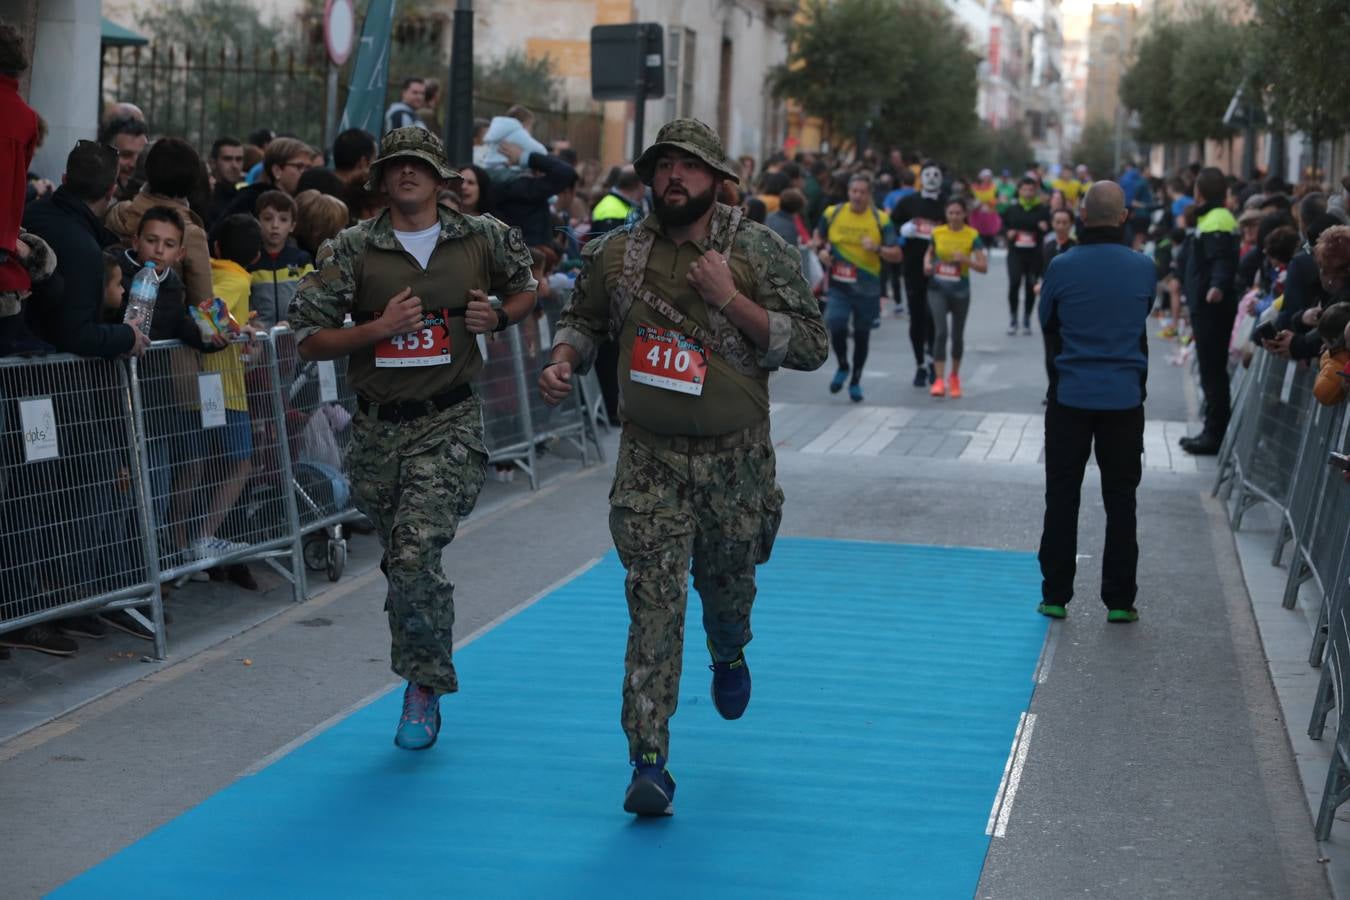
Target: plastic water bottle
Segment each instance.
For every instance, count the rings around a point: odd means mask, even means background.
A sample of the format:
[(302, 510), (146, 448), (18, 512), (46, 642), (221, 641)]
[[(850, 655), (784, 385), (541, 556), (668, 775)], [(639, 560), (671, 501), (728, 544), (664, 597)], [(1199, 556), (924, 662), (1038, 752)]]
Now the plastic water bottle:
[(158, 282), (153, 261), (147, 261), (142, 268), (133, 278), (130, 291), (130, 298), (124, 314), (124, 323), (130, 324), (135, 321), (139, 321), (139, 330), (149, 336), (152, 321), (158, 293)]

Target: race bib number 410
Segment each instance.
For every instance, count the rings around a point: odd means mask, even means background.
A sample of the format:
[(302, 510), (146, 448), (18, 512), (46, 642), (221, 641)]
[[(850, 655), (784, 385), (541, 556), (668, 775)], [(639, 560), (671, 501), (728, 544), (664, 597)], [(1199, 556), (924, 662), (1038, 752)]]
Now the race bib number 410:
[(707, 363), (705, 351), (699, 343), (675, 330), (638, 324), (630, 364), (630, 377), (632, 381), (658, 388), (696, 396), (701, 395), (707, 376)]
[(453, 358), (450, 333), (448, 309), (425, 311), (421, 329), (406, 334), (396, 335), (375, 345), (375, 364), (377, 368), (390, 367), (414, 367), (442, 365), (451, 363)]

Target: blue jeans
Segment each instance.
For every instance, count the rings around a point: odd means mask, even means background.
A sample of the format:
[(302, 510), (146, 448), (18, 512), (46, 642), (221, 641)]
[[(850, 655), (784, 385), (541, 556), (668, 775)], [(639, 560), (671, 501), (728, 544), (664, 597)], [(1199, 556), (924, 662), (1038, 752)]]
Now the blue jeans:
[(825, 321), (841, 369), (849, 369), (848, 352), (849, 325), (851, 321), (854, 344), (851, 382), (858, 384), (868, 353), (871, 329), (880, 315), (880, 285), (869, 289), (851, 285), (831, 284), (828, 291)]

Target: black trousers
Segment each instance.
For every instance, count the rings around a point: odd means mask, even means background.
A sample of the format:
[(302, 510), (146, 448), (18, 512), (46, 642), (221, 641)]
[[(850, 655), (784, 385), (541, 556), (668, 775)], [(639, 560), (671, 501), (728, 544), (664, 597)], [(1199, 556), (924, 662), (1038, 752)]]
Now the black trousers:
[(1101, 598), (1109, 609), (1132, 609), (1137, 592), (1136, 491), (1142, 476), (1144, 406), (1126, 410), (1098, 411), (1063, 406), (1053, 399), (1048, 404), (1045, 421), (1046, 508), (1039, 557), (1042, 575), (1042, 601), (1064, 606), (1072, 599), (1076, 571), (1078, 522), (1083, 474), (1093, 450), (1100, 470), (1102, 497), (1107, 520), (1102, 566)]
[(1230, 301), (1214, 304), (1202, 302), (1189, 308), (1202, 390), (1205, 402), (1204, 432), (1219, 441), (1224, 435), (1231, 415), (1231, 402), (1228, 369), (1228, 348), (1236, 315), (1236, 304)]
[(1024, 304), (1023, 321), (1029, 321), (1036, 304), (1035, 285), (1041, 274), (1043, 266), (1040, 250), (1022, 250), (1010, 248), (1007, 255), (1007, 263), (1009, 282), (1008, 300), (1011, 320), (1015, 323), (1018, 318), (1018, 303), (1019, 283), (1024, 283)]
[(928, 305), (928, 278), (924, 275), (921, 264), (916, 268), (906, 263), (903, 273), (906, 297), (910, 318), (909, 333), (913, 354), (918, 367), (924, 366), (931, 357), (934, 343), (934, 323)]

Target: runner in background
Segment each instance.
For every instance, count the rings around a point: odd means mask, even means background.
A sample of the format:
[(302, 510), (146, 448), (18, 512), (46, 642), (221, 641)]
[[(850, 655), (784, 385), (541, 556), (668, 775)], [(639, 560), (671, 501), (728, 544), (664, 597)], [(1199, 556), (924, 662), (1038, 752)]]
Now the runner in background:
[(1018, 291), (1024, 292), (1024, 306), (1022, 316), (1022, 330), (1025, 335), (1032, 334), (1031, 317), (1036, 301), (1035, 287), (1042, 273), (1042, 243), (1050, 225), (1050, 212), (1042, 202), (1034, 179), (1026, 176), (1019, 185), (1017, 202), (1008, 209), (1003, 218), (1004, 233), (1008, 243), (1007, 265), (1009, 281), (1008, 302), (1010, 313), (1008, 335), (1016, 335), (1018, 331)]
[(1081, 183), (1075, 176), (1074, 168), (1066, 164), (1063, 168), (1059, 168), (1049, 186), (1053, 190), (1057, 190), (1062, 192), (1069, 207), (1076, 209), (1081, 196), (1086, 190), (1087, 186)]
[[(1074, 216), (1068, 209), (1062, 208), (1053, 212), (1051, 216), (1051, 236), (1042, 244), (1042, 263), (1041, 274), (1037, 281), (1035, 289), (1038, 299), (1040, 294), (1045, 272), (1054, 258), (1077, 246), (1077, 241), (1074, 236)], [(1055, 377), (1054, 360), (1050, 338), (1042, 332), (1045, 349), (1045, 360), (1048, 382), (1053, 382)], [(1048, 404), (1049, 391), (1047, 387), (1047, 396), (1042, 405)]]
[[(916, 193), (917, 174), (907, 166), (902, 166), (898, 173), (898, 187), (887, 194), (881, 206), (894, 220), (894, 210), (897, 204), (906, 197)], [(883, 267), (883, 277), (893, 299), (893, 316), (902, 317), (906, 311), (902, 291), (904, 266), (903, 261), (899, 263), (885, 263)], [(903, 252), (903, 238), (900, 243)]]
[(931, 245), (931, 233), (944, 219), (942, 191), (943, 171), (935, 161), (925, 161), (920, 170), (918, 192), (902, 198), (895, 206), (892, 218), (904, 243), (903, 272), (910, 318), (910, 338), (916, 365), (914, 387), (927, 387), (936, 377), (933, 361), (934, 327), (928, 302), (929, 275), (925, 274), (924, 259)]
[[(935, 375), (929, 394), (938, 399), (948, 395), (956, 399), (962, 396), (959, 373), (963, 350), (964, 329), (970, 306), (970, 271), (987, 272), (988, 261), (983, 242), (976, 231), (966, 224), (967, 208), (964, 198), (952, 197), (945, 204), (946, 224), (934, 229), (930, 247), (923, 261), (925, 273), (931, 276), (933, 290), (928, 296), (935, 329), (933, 348)], [(949, 383), (944, 381), (949, 315), (951, 319), (951, 370)]]
[(991, 169), (982, 169), (976, 181), (970, 187), (970, 193), (973, 199), (973, 209), (970, 216), (970, 224), (977, 230), (987, 247), (995, 246), (1002, 227), (1002, 221), (997, 198), (997, 185), (993, 179)]
[[(821, 245), (821, 260), (829, 272), (825, 321), (839, 366), (829, 385), (830, 393), (838, 393), (848, 383), (849, 397), (854, 402), (862, 402), (863, 394), (860, 382), (870, 345), (870, 332), (880, 313), (882, 262), (897, 263), (903, 258), (889, 216), (873, 206), (871, 178), (864, 174), (855, 174), (848, 182), (848, 202), (827, 207), (817, 228), (816, 239)], [(854, 346), (851, 368), (847, 351), (851, 321)]]

